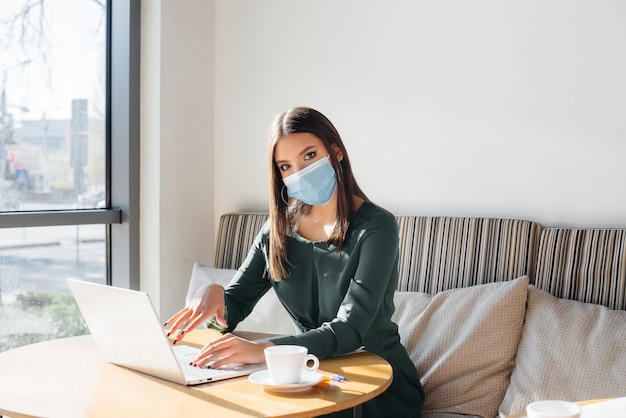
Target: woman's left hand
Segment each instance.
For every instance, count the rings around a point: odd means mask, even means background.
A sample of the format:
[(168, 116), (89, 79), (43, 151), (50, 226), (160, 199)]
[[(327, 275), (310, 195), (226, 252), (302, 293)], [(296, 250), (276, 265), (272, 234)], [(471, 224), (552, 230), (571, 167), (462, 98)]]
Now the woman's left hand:
[(200, 367), (210, 364), (210, 368), (218, 368), (231, 365), (244, 364), (256, 364), (265, 362), (264, 349), (269, 346), (274, 345), (269, 340), (261, 343), (249, 341), (231, 334), (227, 333), (214, 340), (211, 341), (204, 346), (200, 353), (190, 364)]

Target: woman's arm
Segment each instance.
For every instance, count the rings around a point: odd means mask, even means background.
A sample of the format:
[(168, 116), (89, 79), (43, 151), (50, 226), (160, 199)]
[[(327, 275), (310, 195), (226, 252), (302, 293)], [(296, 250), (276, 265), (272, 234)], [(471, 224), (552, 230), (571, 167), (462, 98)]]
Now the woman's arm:
[(227, 332), (232, 332), (238, 324), (249, 315), (258, 301), (271, 287), (270, 279), (266, 275), (267, 268), (266, 245), (268, 238), (269, 225), (267, 222), (261, 230), (255, 239), (244, 261), (231, 281), (226, 287), (225, 291), (226, 319), (228, 323), (227, 328), (221, 330)]

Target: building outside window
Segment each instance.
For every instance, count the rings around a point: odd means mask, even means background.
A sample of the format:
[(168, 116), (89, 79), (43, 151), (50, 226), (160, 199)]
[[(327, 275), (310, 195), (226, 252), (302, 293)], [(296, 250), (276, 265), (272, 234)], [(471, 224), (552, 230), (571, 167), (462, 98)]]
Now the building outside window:
[[(131, 241), (127, 219), (123, 234), (114, 229), (121, 226), (123, 209), (129, 209), (129, 177), (124, 165), (129, 158), (139, 158), (131, 151), (136, 129), (116, 124), (116, 119), (127, 120), (137, 103), (129, 103), (128, 84), (133, 74), (129, 59), (116, 59), (139, 43), (132, 43), (132, 18), (138, 19), (139, 1), (134, 1), (114, 15), (110, 9), (115, 0), (16, 0), (0, 4), (0, 351), (39, 341), (89, 333), (66, 285), (67, 277), (105, 284), (112, 284), (112, 266), (116, 261), (116, 252), (110, 248), (112, 239), (122, 240), (121, 248), (128, 249)], [(121, 254), (118, 272), (124, 270), (120, 285), (133, 286), (128, 277), (132, 268)], [(119, 82), (126, 93), (123, 105), (112, 111), (112, 103), (118, 100), (114, 84)], [(111, 47), (114, 36), (126, 40), (122, 51), (116, 52)], [(120, 173), (117, 179), (112, 173), (114, 169)]]

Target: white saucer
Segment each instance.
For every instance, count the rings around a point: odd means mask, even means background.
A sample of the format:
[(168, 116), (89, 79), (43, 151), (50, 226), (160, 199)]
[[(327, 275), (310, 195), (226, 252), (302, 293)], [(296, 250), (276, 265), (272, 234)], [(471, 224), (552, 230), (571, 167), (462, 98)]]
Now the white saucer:
[(282, 385), (273, 383), (270, 378), (268, 370), (262, 370), (251, 374), (248, 378), (251, 382), (262, 386), (266, 391), (283, 392), (297, 392), (304, 391), (321, 382), (324, 377), (322, 374), (315, 372), (310, 372), (303, 374), (303, 378), (302, 381), (296, 384)]

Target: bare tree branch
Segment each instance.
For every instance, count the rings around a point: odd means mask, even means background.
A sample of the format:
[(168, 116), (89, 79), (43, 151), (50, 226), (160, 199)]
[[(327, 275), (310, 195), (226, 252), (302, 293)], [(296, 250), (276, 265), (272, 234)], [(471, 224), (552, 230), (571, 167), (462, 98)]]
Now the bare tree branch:
[[(14, 70), (21, 71), (29, 62), (42, 62), (43, 75), (48, 78), (48, 85), (50, 85), (50, 27), (48, 8), (54, 4), (54, 0), (21, 0), (22, 4), (13, 14), (0, 19), (0, 51), (11, 51), (19, 55), (8, 58), (13, 64), (9, 66)], [(94, 29), (94, 33), (98, 32), (106, 20), (106, 15), (105, 11), (107, 6), (106, 0), (90, 0), (94, 5), (102, 10), (101, 19)], [(14, 48), (19, 45), (19, 52)], [(2, 73), (3, 80), (7, 75)], [(4, 56), (9, 57), (9, 53)]]
[[(23, 4), (19, 8), (13, 15), (6, 17), (0, 21), (0, 50), (6, 50), (17, 44), (21, 47), (22, 57), (16, 60), (18, 62), (12, 67), (18, 69), (21, 64), (41, 60), (46, 71), (48, 78), (50, 77), (49, 64), (49, 55), (50, 51), (49, 42), (49, 23), (47, 17), (46, 9), (47, 5), (54, 3), (54, 0), (22, 0)], [(106, 17), (105, 11), (107, 6), (105, 0), (90, 0), (93, 4), (102, 9), (102, 18), (98, 26), (102, 25)], [(93, 31), (98, 31), (100, 27), (96, 27)]]

